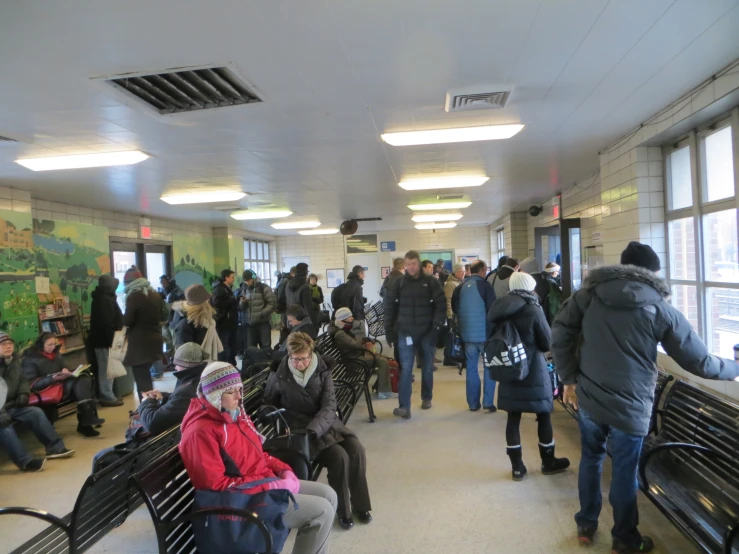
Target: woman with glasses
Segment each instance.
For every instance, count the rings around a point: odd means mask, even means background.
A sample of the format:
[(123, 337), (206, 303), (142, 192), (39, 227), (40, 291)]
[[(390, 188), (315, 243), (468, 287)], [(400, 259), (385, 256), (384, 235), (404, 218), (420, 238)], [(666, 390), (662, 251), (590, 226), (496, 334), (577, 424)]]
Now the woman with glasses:
[(285, 410), (285, 417), (292, 430), (307, 430), (311, 436), (311, 448), (318, 451), (316, 461), (327, 467), (329, 483), (338, 496), (338, 513), (340, 526), (350, 530), (354, 524), (352, 513), (356, 513), (358, 520), (366, 524), (372, 520), (370, 499), (366, 476), (366, 458), (364, 449), (356, 435), (344, 426), (336, 413), (337, 405), (331, 373), (324, 361), (314, 351), (313, 340), (304, 333), (291, 333), (287, 340), (287, 355), (275, 373), (270, 376), (265, 394), (265, 403)]

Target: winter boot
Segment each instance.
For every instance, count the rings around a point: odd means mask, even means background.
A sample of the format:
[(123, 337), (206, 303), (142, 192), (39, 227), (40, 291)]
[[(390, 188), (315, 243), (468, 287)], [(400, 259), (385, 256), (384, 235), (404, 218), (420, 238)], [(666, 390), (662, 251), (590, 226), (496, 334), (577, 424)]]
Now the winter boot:
[(512, 479), (515, 481), (523, 481), (527, 473), (527, 469), (522, 460), (522, 450), (520, 445), (513, 447), (507, 447), (506, 452), (510, 459), (512, 467)]
[(77, 415), (79, 426), (92, 427), (103, 424), (105, 421), (97, 417), (97, 411), (93, 400), (84, 400), (77, 403)]
[(563, 472), (570, 466), (570, 461), (566, 458), (556, 458), (554, 454), (555, 452), (555, 443), (553, 442), (548, 445), (543, 445), (539, 442), (539, 449), (542, 461), (542, 465), (541, 470), (543, 475), (550, 475)]

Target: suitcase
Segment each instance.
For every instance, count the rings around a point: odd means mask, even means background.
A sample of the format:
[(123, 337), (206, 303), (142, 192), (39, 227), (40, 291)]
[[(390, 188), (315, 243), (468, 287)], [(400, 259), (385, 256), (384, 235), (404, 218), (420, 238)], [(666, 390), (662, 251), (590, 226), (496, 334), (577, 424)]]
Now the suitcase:
[(393, 393), (398, 393), (399, 381), (400, 376), (399, 365), (395, 359), (388, 360), (389, 370), (389, 374), (391, 385), (391, 389)]

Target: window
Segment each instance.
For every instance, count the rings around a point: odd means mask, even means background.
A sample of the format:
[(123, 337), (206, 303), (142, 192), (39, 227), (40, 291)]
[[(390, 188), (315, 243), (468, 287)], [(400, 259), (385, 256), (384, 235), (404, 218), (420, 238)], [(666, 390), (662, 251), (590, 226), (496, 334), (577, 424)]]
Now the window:
[(270, 286), (273, 286), (273, 279), (270, 268), (269, 243), (264, 241), (244, 239), (244, 268), (254, 271), (258, 276), (260, 281), (265, 283)]
[(671, 303), (682, 312), (704, 340), (713, 354), (733, 359), (733, 345), (739, 343), (739, 246), (738, 221), (739, 215), (734, 170), (736, 162), (732, 137), (739, 122), (739, 109), (735, 109), (730, 124), (725, 121), (705, 129), (692, 132), (689, 137), (665, 152), (665, 165), (667, 205), (667, 245), (669, 261), (668, 274), (672, 288)]
[(491, 267), (496, 267), (497, 263), (497, 259), (505, 255), (505, 231), (503, 227), (496, 230), (497, 252), (496, 260), (491, 261)]

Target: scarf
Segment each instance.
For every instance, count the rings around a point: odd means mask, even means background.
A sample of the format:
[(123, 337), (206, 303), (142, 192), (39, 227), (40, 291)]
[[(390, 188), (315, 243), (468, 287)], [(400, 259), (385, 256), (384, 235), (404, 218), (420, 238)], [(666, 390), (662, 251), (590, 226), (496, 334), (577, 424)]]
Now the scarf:
[(509, 292), (508, 294), (515, 295), (520, 297), (524, 299), (527, 303), (533, 305), (538, 306), (540, 305), (538, 296), (535, 292), (531, 291), (518, 290), (514, 290)]
[(56, 353), (54, 352), (50, 353), (50, 354), (46, 352), (43, 350), (41, 350), (40, 353), (42, 356), (50, 360), (54, 360), (56, 356)]
[(317, 356), (314, 352), (312, 355), (310, 364), (305, 371), (300, 371), (294, 368), (290, 359), (288, 357), (288, 366), (297, 384), (304, 388), (317, 368), (318, 364), (318, 360)]
[(143, 294), (148, 296), (149, 291), (153, 291), (150, 284), (148, 280), (144, 278), (138, 278), (130, 283), (124, 287), (124, 292), (127, 297), (131, 294), (135, 292), (142, 292)]

